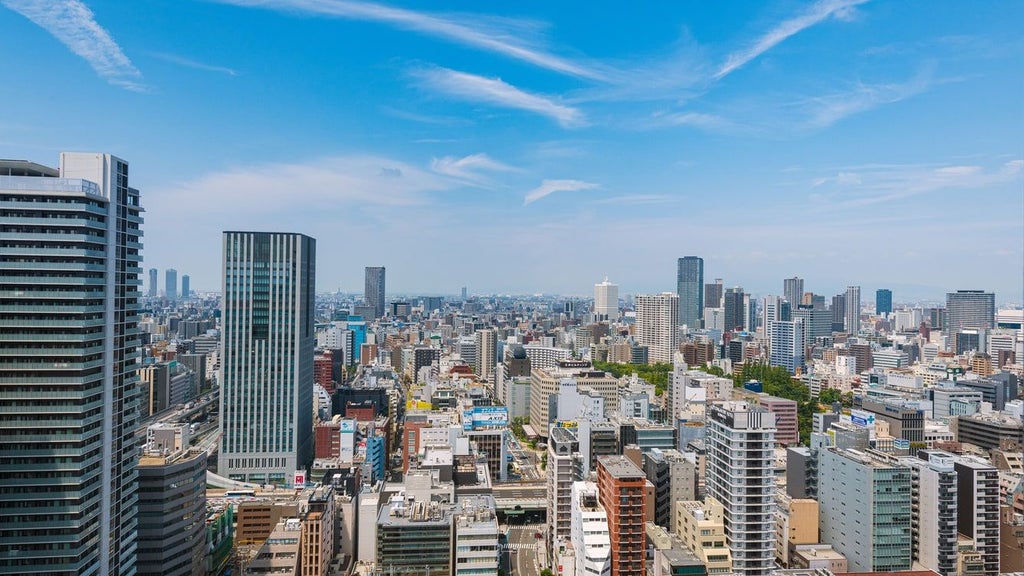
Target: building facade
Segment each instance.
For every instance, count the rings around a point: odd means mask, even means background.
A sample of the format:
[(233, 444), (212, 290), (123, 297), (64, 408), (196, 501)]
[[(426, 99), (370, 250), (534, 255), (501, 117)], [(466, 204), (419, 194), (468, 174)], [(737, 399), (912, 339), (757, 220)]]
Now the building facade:
[(107, 154), (61, 153), (59, 169), (21, 161), (0, 161), (0, 274), (0, 354), (6, 358), (0, 366), (0, 485), (0, 574), (46, 573), (59, 576), (84, 573), (127, 575), (135, 573), (137, 508), (136, 431), (139, 420), (139, 387), (136, 373), (141, 355), (138, 323), (142, 222), (139, 192), (129, 186), (128, 162)]
[(692, 330), (701, 327), (701, 321), (703, 317), (704, 303), (704, 282), (703, 259), (695, 256), (689, 256), (678, 259), (677, 266), (678, 324), (686, 326)]
[(643, 472), (630, 460), (624, 456), (603, 456), (598, 458), (597, 477), (599, 502), (607, 514), (609, 531), (611, 569), (610, 576), (645, 576), (646, 570), (644, 518), (645, 518), (645, 492), (646, 478)]
[(385, 267), (365, 267), (365, 278), (364, 299), (367, 306), (372, 308), (374, 312), (374, 319), (383, 317), (385, 313), (385, 302), (386, 274)]
[(844, 328), (847, 333), (852, 334), (858, 334), (860, 330), (860, 321), (861, 301), (860, 286), (849, 286), (846, 291), (844, 301), (845, 306), (844, 315)]
[(170, 268), (165, 271), (165, 297), (169, 300), (176, 300), (178, 297), (178, 274), (176, 269)]
[(677, 342), (677, 331), (679, 311), (679, 296), (675, 294), (666, 292), (658, 295), (636, 295), (636, 339), (639, 344), (648, 348), (649, 358), (650, 363), (671, 363)]
[(595, 322), (607, 321), (608, 322), (614, 322), (618, 320), (619, 313), (618, 300), (618, 285), (610, 282), (606, 276), (603, 282), (595, 284), (594, 289), (594, 305), (593, 312)]
[(223, 283), (222, 322), (223, 332), (221, 368), (219, 473), (232, 479), (255, 483), (290, 484), (295, 471), (305, 470), (312, 458), (312, 434), (314, 331), (315, 240), (305, 235), (289, 233), (225, 232), (223, 239)]

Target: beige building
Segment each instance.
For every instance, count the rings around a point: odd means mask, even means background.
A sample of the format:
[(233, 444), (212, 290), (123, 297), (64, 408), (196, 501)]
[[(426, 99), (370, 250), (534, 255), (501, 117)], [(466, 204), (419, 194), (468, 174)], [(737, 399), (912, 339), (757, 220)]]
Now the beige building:
[(602, 395), (606, 413), (615, 413), (618, 409), (618, 380), (610, 374), (595, 370), (589, 361), (581, 360), (562, 360), (552, 369), (535, 368), (531, 372), (530, 407), (530, 423), (538, 435), (547, 438), (549, 421), (549, 400), (552, 395), (557, 393), (561, 379), (570, 378), (575, 380), (578, 388), (585, 388)]
[(794, 499), (783, 493), (778, 493), (776, 503), (775, 519), (776, 527), (776, 560), (782, 566), (786, 568), (792, 566), (791, 551), (795, 546), (817, 544), (819, 540), (818, 524), (819, 506), (817, 500), (807, 499)]
[(255, 556), (243, 570), (244, 576), (261, 576), (267, 574), (272, 574), (276, 576), (298, 576), (302, 527), (301, 520), (292, 518), (279, 522), (257, 552)]
[(707, 498), (705, 502), (695, 501), (679, 501), (675, 503), (675, 533), (686, 546), (707, 568), (708, 574), (726, 574), (732, 572), (732, 560), (730, 548), (727, 546), (724, 525), (724, 510), (721, 504), (712, 498)]

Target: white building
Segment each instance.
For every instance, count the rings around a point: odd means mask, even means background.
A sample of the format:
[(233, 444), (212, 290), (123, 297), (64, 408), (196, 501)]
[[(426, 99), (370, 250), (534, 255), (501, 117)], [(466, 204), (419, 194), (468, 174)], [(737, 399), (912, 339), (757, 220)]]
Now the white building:
[(575, 551), (575, 574), (580, 575), (608, 576), (611, 572), (611, 545), (607, 514), (599, 502), (597, 485), (593, 482), (576, 481), (571, 486), (571, 519), (570, 540)]
[(494, 330), (488, 329), (480, 330), (475, 333), (475, 366), (477, 375), (482, 379), (488, 382), (494, 382), (495, 378), (495, 372), (497, 357), (497, 334)]
[(527, 344), (522, 347), (530, 361), (530, 365), (532, 369), (548, 369), (555, 368), (560, 360), (565, 360), (570, 358), (573, 352), (569, 349), (543, 345)]
[(598, 322), (603, 321), (615, 322), (619, 317), (618, 298), (618, 285), (610, 283), (607, 276), (603, 282), (595, 284), (594, 289), (594, 306), (593, 308), (594, 320)]
[(909, 467), (912, 472), (913, 497), (911, 522), (914, 534), (912, 555), (915, 562), (944, 576), (954, 576), (957, 572), (958, 543), (957, 538), (957, 475), (954, 469), (954, 458), (951, 454), (930, 450), (921, 452), (921, 457), (903, 457), (899, 462)]
[(679, 298), (677, 294), (665, 292), (657, 295), (637, 295), (636, 300), (636, 340), (638, 344), (648, 346), (649, 363), (670, 363), (673, 359), (673, 354), (676, 348)]
[(860, 331), (860, 319), (861, 303), (860, 286), (849, 286), (846, 291), (845, 296), (844, 328), (847, 333), (857, 335)]
[(802, 320), (798, 319), (790, 321), (775, 320), (770, 322), (767, 328), (770, 342), (770, 365), (785, 367), (791, 374), (795, 374), (798, 369), (802, 369), (804, 364), (804, 326)]
[(721, 503), (725, 511), (726, 539), (732, 555), (734, 573), (744, 576), (770, 576), (775, 564), (775, 538), (772, 511), (775, 489), (773, 454), (775, 446), (776, 415), (763, 408), (740, 401), (728, 401), (708, 406), (706, 494)]

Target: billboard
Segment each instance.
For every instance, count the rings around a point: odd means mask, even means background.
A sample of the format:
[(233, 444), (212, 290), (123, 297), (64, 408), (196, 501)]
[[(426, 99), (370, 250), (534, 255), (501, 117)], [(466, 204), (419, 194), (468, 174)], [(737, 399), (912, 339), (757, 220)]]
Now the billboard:
[(486, 427), (504, 427), (508, 425), (508, 409), (504, 406), (476, 406), (471, 409), (463, 411), (463, 425), (465, 430), (469, 430)]
[(852, 424), (862, 427), (873, 427), (875, 422), (875, 415), (870, 412), (859, 410), (851, 410), (851, 420)]

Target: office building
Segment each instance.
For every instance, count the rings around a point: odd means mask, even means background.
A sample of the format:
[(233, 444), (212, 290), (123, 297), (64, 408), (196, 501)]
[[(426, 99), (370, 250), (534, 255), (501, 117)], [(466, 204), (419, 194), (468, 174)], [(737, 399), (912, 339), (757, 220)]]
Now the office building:
[(0, 322), (3, 326), (0, 354), (7, 358), (0, 368), (4, 434), (0, 436), (0, 574), (44, 573), (59, 576), (85, 573), (127, 575), (135, 573), (137, 509), (136, 432), (139, 421), (139, 283), (142, 216), (138, 191), (129, 186), (128, 162), (107, 154), (61, 153), (59, 169), (22, 161), (0, 161), (0, 274)]
[(707, 308), (718, 308), (722, 307), (722, 300), (724, 292), (723, 280), (719, 278), (713, 283), (704, 284), (704, 306)]
[(187, 425), (159, 425), (150, 426), (147, 432), (147, 443), (137, 467), (139, 477), (136, 573), (140, 576), (188, 576), (202, 572), (206, 541), (206, 486), (207, 456), (205, 452), (190, 452)]
[(784, 286), (783, 295), (786, 301), (790, 303), (793, 309), (796, 309), (798, 305), (802, 302), (804, 291), (804, 279), (797, 277), (784, 279)]
[(153, 299), (159, 295), (158, 286), (158, 270), (155, 268), (150, 268), (148, 272), (148, 276), (149, 280), (148, 285), (148, 296)]
[(731, 551), (734, 573), (746, 576), (769, 576), (774, 565), (775, 549), (774, 524), (771, 510), (775, 491), (773, 453), (775, 447), (776, 415), (762, 407), (754, 406), (742, 401), (728, 401), (708, 405), (706, 495), (723, 504), (727, 544)]
[(674, 533), (683, 543), (706, 567), (708, 574), (717, 574), (732, 573), (732, 553), (726, 543), (724, 509), (721, 503), (713, 498), (706, 498), (703, 502), (691, 500), (674, 502)]
[(804, 307), (802, 306), (792, 309), (792, 320), (801, 320), (803, 323), (804, 341), (804, 347), (815, 344), (817, 338), (831, 336), (832, 332), (832, 312), (822, 307)]
[(165, 271), (165, 297), (169, 300), (177, 300), (178, 296), (178, 277), (176, 269), (170, 268)]
[(845, 308), (844, 321), (844, 329), (847, 333), (855, 335), (860, 332), (860, 313), (861, 309), (860, 286), (849, 286), (846, 291), (844, 301)]
[(846, 298), (845, 294), (840, 294), (832, 297), (830, 310), (832, 313), (832, 331), (836, 332), (840, 332), (844, 331), (844, 328), (846, 316)]
[(945, 325), (952, 334), (963, 329), (982, 329), (987, 330), (994, 327), (995, 316), (994, 293), (987, 293), (981, 290), (959, 290), (954, 293), (946, 293), (946, 321)]
[(657, 295), (636, 295), (636, 339), (637, 343), (648, 348), (648, 355), (650, 363), (671, 363), (676, 348), (678, 319), (679, 295), (668, 292)]
[(618, 297), (618, 285), (610, 282), (607, 277), (602, 282), (594, 285), (594, 304), (593, 313), (595, 322), (603, 322), (601, 321), (613, 322), (617, 321), (619, 316)]
[(944, 576), (955, 576), (957, 572), (958, 549), (957, 528), (957, 475), (954, 469), (954, 457), (950, 454), (936, 450), (921, 450), (917, 457), (903, 457), (899, 462), (909, 467), (912, 473), (912, 547), (913, 561)]
[(191, 291), (190, 280), (190, 276), (186, 274), (182, 276), (181, 283), (181, 298), (186, 300), (190, 298)]
[(305, 470), (312, 459), (312, 440), (315, 277), (316, 240), (303, 234), (254, 232), (224, 232), (223, 239), (222, 357), (220, 371), (220, 426), (221, 434), (218, 467), (219, 474), (245, 482), (291, 485), (294, 473)]
[(881, 315), (891, 314), (893, 312), (892, 291), (888, 289), (878, 289), (876, 292), (876, 300), (875, 304), (876, 314)]
[(758, 394), (756, 399), (757, 404), (775, 415), (775, 441), (779, 447), (796, 446), (799, 442), (798, 405), (797, 401), (765, 394)]
[(957, 528), (959, 533), (971, 538), (974, 542), (974, 548), (981, 556), (985, 574), (998, 574), (1000, 570), (1000, 508), (999, 471), (986, 461), (973, 456), (961, 456), (954, 460), (953, 467), (957, 477)]
[(607, 514), (609, 530), (611, 569), (610, 576), (646, 576), (646, 571), (644, 518), (646, 502), (645, 495), (646, 476), (627, 456), (600, 456), (597, 465), (597, 481), (600, 503)]
[(703, 317), (704, 303), (704, 288), (703, 259), (695, 256), (689, 256), (678, 259), (677, 266), (678, 325), (688, 327), (692, 330), (701, 327), (701, 321)]
[(887, 572), (909, 570), (912, 565), (912, 475), (909, 467), (884, 461), (858, 450), (832, 447), (819, 450), (817, 498), (820, 506), (819, 526), (821, 540), (830, 544), (848, 558), (850, 570), (854, 572)]
[(495, 381), (495, 375), (497, 348), (497, 334), (494, 330), (488, 329), (480, 330), (475, 333), (475, 357), (474, 361), (477, 375), (483, 380), (492, 383)]
[(385, 267), (365, 267), (365, 280), (364, 299), (367, 306), (373, 309), (373, 319), (377, 319), (383, 317), (385, 313), (385, 300), (386, 278)]
[(766, 329), (770, 339), (770, 347), (769, 362), (771, 366), (778, 366), (785, 367), (790, 374), (796, 374), (804, 369), (804, 351), (805, 341), (803, 320), (797, 319), (790, 321), (771, 321)]
[(611, 544), (607, 513), (600, 504), (597, 483), (580, 481), (573, 483), (571, 488), (572, 514), (570, 538), (575, 555), (575, 574), (581, 576), (588, 574), (599, 576), (610, 576), (610, 550)]
[(736, 287), (726, 289), (723, 298), (724, 305), (723, 328), (723, 332), (741, 331), (746, 329), (745, 319), (746, 311), (744, 293), (742, 288)]

